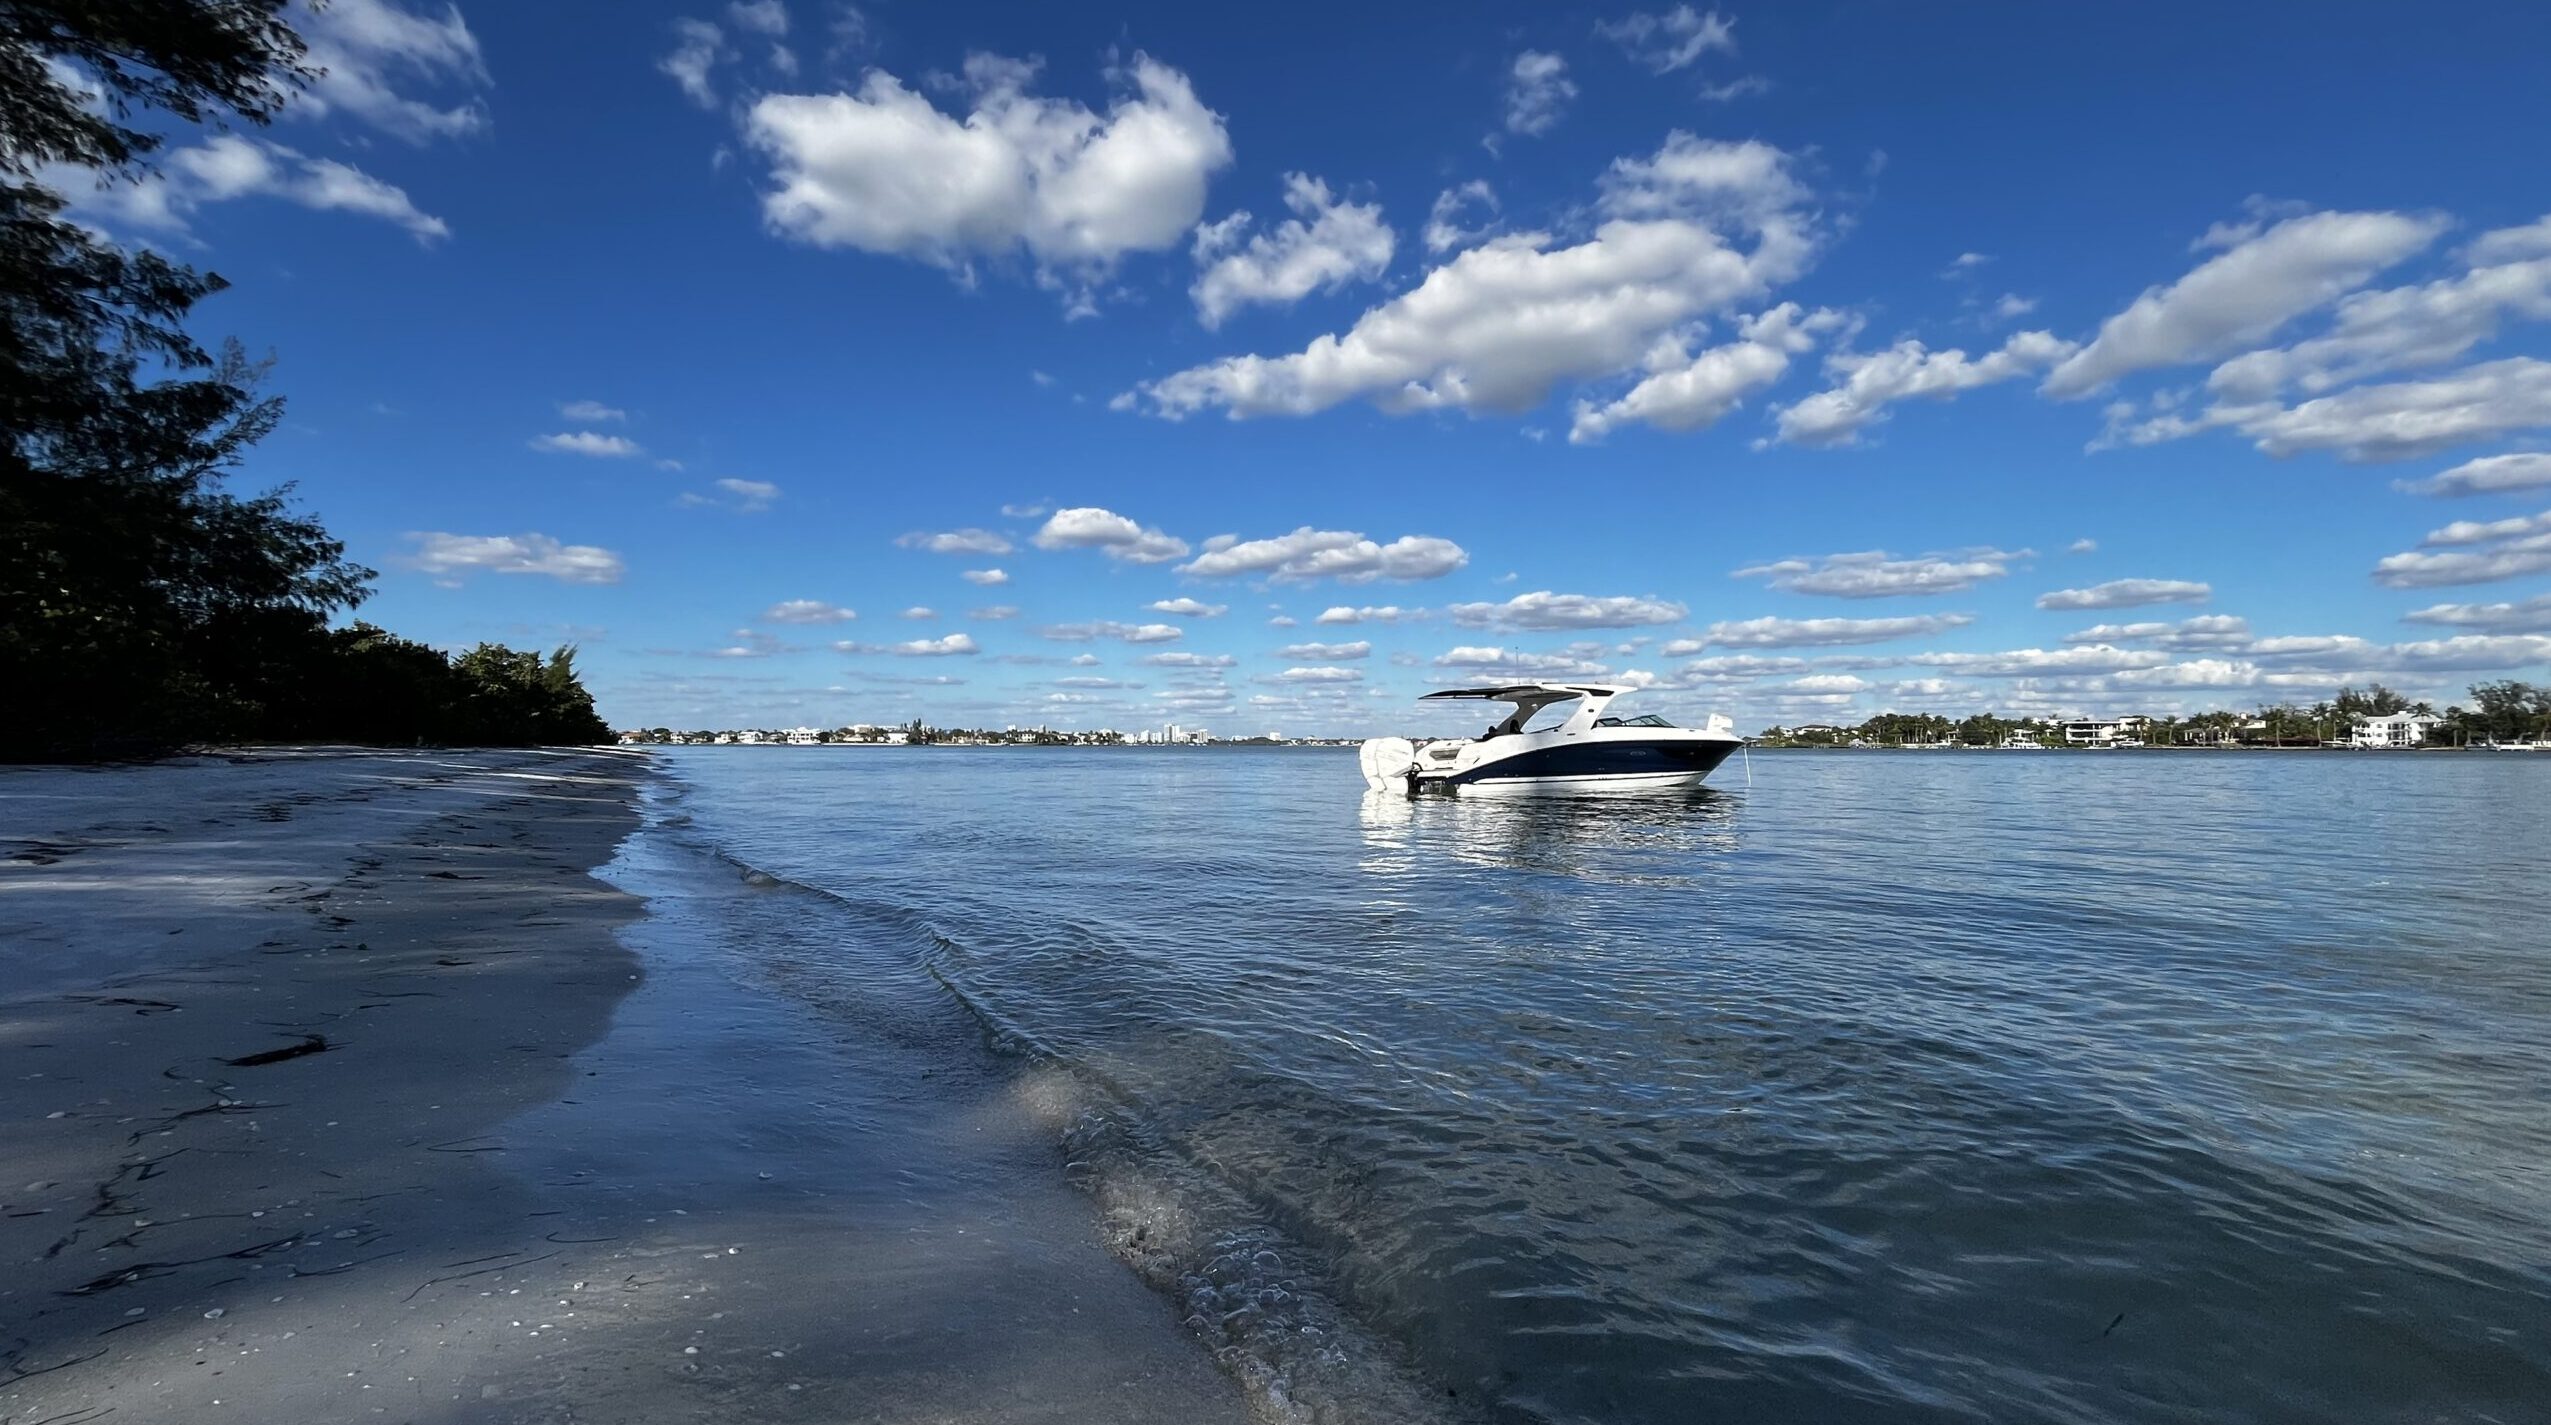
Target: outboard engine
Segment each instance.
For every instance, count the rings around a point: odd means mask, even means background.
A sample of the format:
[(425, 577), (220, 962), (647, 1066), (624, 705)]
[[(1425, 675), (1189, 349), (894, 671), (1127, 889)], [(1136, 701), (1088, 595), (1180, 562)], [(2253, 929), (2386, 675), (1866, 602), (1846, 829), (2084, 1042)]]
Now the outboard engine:
[(1368, 739), (1361, 746), (1358, 760), (1369, 790), (1386, 790), (1396, 786), (1405, 787), (1407, 779), (1416, 766), (1416, 747), (1409, 739), (1397, 737)]

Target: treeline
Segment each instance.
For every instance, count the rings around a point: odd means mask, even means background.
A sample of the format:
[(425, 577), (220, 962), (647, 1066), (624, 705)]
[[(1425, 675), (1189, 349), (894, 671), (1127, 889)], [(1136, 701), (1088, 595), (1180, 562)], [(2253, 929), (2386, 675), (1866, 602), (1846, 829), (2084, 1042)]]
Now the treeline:
[[(2414, 701), (2376, 682), (2365, 690), (2342, 688), (2333, 699), (2306, 706), (2278, 703), (2247, 712), (2221, 710), (2189, 715), (2144, 718), (2136, 736), (2155, 746), (2215, 745), (2304, 746), (2348, 741), (2363, 721), (2406, 713), (2433, 720), (2423, 740), (2428, 745), (2462, 745), (2551, 740), (2551, 688), (2512, 679), (2470, 686), (2471, 706), (2452, 705), (2440, 710), (2428, 701)], [(1959, 720), (1936, 714), (1883, 713), (1852, 727), (1819, 725), (1768, 729), (1765, 741), (1801, 745), (1956, 745), (1994, 748), (2014, 739), (2062, 746), (2061, 720), (1976, 714)]]
[(232, 344), (210, 353), (184, 327), (195, 304), (228, 284), (148, 251), (126, 252), (69, 219), (44, 175), (87, 172), (99, 183), (139, 182), (164, 137), (122, 122), (152, 108), (185, 123), (233, 117), (262, 125), (311, 77), (301, 39), (281, 17), (290, 0), (60, 0), (27, 8), (1, 3), (0, 54), (0, 314), (0, 758), (40, 760), (145, 754), (193, 741), (291, 738), (393, 742), (591, 742), (607, 736), (564, 648), (545, 656), (486, 644), (455, 659), (367, 626), (328, 627), (365, 598), (374, 572), (344, 558), (344, 546), (275, 491), (244, 498), (225, 487), (247, 451), (276, 427), (283, 402), (259, 391), (264, 369)]

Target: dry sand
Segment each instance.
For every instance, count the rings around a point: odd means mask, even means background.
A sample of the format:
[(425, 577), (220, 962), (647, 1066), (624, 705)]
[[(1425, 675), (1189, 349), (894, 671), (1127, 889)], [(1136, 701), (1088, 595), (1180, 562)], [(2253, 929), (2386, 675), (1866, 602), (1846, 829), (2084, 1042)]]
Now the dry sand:
[[(1051, 1140), (948, 1007), (891, 995), (829, 1010), (770, 990), (715, 940), (720, 898), (754, 893), (680, 867), (630, 864), (644, 759), (613, 753), (360, 754), (311, 751), (95, 771), (0, 769), (0, 1425), (220, 1421), (1242, 1421), (1240, 1397), (1172, 1314), (1101, 1249), (1088, 1204), (1062, 1185)], [(592, 874), (621, 849), (611, 877), (646, 889), (664, 915)]]

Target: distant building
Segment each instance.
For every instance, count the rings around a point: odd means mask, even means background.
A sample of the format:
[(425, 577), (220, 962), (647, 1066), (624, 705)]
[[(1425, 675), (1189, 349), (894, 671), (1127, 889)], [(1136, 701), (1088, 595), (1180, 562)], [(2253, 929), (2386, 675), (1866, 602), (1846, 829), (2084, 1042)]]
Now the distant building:
[(2066, 721), (2059, 725), (2066, 744), (2076, 746), (2107, 747), (2126, 742), (2141, 743), (2149, 720), (2137, 714), (2113, 719), (2078, 719)]
[(2350, 745), (2366, 748), (2401, 748), (2418, 746), (2426, 741), (2429, 733), (2442, 719), (2433, 716), (2404, 712), (2382, 717), (2368, 717), (2357, 724)]

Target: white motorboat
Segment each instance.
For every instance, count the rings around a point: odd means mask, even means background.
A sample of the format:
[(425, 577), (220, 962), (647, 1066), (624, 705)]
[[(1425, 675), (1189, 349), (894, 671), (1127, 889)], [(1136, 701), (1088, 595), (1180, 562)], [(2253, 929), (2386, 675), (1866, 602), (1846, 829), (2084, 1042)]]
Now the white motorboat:
[[(1374, 738), (1362, 744), (1359, 762), (1371, 789), (1494, 791), (1653, 788), (1697, 785), (1743, 744), (1727, 716), (1712, 715), (1705, 729), (1680, 728), (1653, 714), (1624, 718), (1607, 715), (1608, 704), (1631, 689), (1600, 684), (1541, 682), (1437, 691), (1420, 700), (1474, 700), (1509, 703), (1514, 710), (1478, 737), (1415, 741), (1397, 737)], [(1578, 704), (1561, 722), (1535, 730), (1526, 726), (1538, 713), (1570, 701)]]

